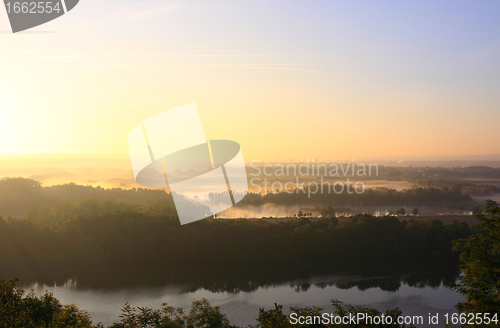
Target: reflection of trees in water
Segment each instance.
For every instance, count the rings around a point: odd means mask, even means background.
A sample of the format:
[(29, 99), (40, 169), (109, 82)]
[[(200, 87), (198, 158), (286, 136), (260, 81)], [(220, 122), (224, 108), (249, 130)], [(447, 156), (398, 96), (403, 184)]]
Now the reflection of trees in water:
[(459, 274), (459, 270), (454, 270), (450, 271), (428, 272), (411, 274), (388, 276), (390, 277), (371, 278), (355, 281), (340, 281), (334, 284), (337, 288), (344, 289), (357, 288), (362, 291), (372, 288), (379, 288), (384, 291), (397, 291), (403, 285), (407, 285), (414, 288), (422, 288), (429, 287), (436, 288), (442, 286), (448, 286), (457, 280)]
[(52, 268), (52, 272), (46, 268), (34, 268), (25, 271), (23, 276), (0, 273), (5, 278), (17, 277), (21, 279), (20, 283), (28, 285), (36, 281), (40, 284), (53, 285), (62, 285), (71, 278), (74, 282), (71, 288), (86, 289), (116, 289), (142, 287), (172, 287), (179, 288), (182, 293), (194, 292), (202, 289), (215, 293), (229, 293), (252, 292), (262, 288), (272, 288), (288, 286), (298, 292), (307, 292), (312, 286), (323, 289), (330, 287), (345, 289), (357, 288), (362, 291), (372, 288), (379, 288), (384, 291), (397, 291), (403, 284), (416, 288), (447, 286), (451, 283), (456, 281), (459, 275), (456, 263), (439, 264), (429, 263), (417, 265), (381, 266), (365, 264), (361, 266), (327, 267), (304, 266), (300, 268), (289, 266), (281, 266), (271, 267), (267, 266), (257, 267), (200, 268), (186, 267), (181, 269), (165, 267), (135, 267), (107, 269), (91, 268), (81, 268), (71, 272)]
[[(292, 275), (284, 273), (282, 269), (261, 271), (247, 277), (237, 276), (228, 277), (224, 279), (205, 276), (205, 280), (200, 280), (196, 283), (191, 283), (188, 288), (183, 288), (183, 292), (194, 292), (200, 289), (216, 292), (226, 292), (230, 293), (251, 292), (261, 288), (270, 288), (288, 285), (297, 292), (307, 292), (312, 286), (323, 289), (333, 286), (340, 289), (347, 289), (356, 288), (362, 291), (372, 288), (379, 288), (384, 291), (397, 291), (403, 285), (418, 288), (447, 286), (458, 279), (459, 271), (454, 265), (431, 269), (427, 266), (419, 268), (420, 272), (410, 266), (403, 268), (392, 268), (384, 270), (383, 275), (368, 271), (360, 272), (354, 269), (347, 271), (319, 271), (315, 273), (303, 271), (295, 271)], [(209, 279), (217, 279), (212, 281)]]
[(442, 285), (448, 286), (452, 283), (455, 283), (459, 275), (459, 271), (443, 272), (442, 276), (431, 275), (417, 274), (410, 276), (405, 279), (405, 282), (408, 286), (416, 288), (432, 287), (436, 288)]
[(304, 284), (303, 284), (295, 286), (295, 292), (307, 292), (311, 286), (311, 284), (306, 283)]
[(357, 281), (341, 281), (335, 284), (336, 287), (340, 289), (348, 289), (356, 287), (362, 291), (372, 288), (379, 288), (384, 291), (397, 291), (401, 286), (401, 276), (395, 276), (393, 277), (387, 277), (375, 279), (369, 279)]

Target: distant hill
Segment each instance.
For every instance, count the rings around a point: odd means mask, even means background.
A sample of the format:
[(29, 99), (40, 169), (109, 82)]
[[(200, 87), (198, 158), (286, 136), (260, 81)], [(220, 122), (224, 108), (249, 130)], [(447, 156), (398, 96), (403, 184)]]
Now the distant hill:
[(104, 200), (112, 200), (116, 202), (122, 202), (135, 205), (149, 205), (157, 203), (174, 204), (171, 195), (160, 189), (144, 189), (140, 188), (124, 189), (116, 188), (106, 189), (99, 187), (85, 186), (72, 183), (65, 184), (46, 187), (42, 187), (40, 182), (31, 179), (21, 178), (8, 178), (0, 181), (0, 215), (21, 218), (29, 208), (36, 206), (45, 206), (49, 207), (55, 203), (66, 202), (74, 203), (75, 202), (89, 199)]
[(454, 167), (461, 166), (459, 167), (478, 166), (486, 166), (496, 168), (500, 168), (500, 154), (487, 154), (485, 155), (471, 155), (449, 156), (421, 157), (414, 157), (402, 158), (384, 163), (385, 165), (394, 166), (414, 166), (427, 167), (425, 166), (434, 167)]

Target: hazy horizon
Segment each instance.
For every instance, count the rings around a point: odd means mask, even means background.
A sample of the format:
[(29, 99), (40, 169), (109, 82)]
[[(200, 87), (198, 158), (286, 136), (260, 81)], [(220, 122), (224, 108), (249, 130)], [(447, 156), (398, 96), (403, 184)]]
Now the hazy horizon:
[(320, 312), (345, 324), (342, 314), (367, 314), (360, 326), (378, 323), (400, 327), (462, 323), (462, 311), (473, 315), (472, 321), (487, 323), (499, 309), (499, 283), (489, 288), (490, 281), (500, 281), (498, 256), (500, 228), (500, 89), (500, 1), (458, 1), (234, 0), (97, 0), (31, 1), (5, 0), (0, 21), (0, 321), (60, 328), (70, 321), (79, 327), (91, 327), (197, 326), (294, 327), (293, 315), (317, 319)]
[[(495, 154), (500, 145), (497, 77), (500, 71), (500, 37), (497, 26), (498, 1), (477, 3), (432, 1), (390, 3), (312, 2), (216, 2), (183, 1), (166, 4), (158, 0), (107, 1), (85, 0), (71, 14), (30, 31), (13, 34), (0, 33), (0, 140), (0, 154), (45, 153), (98, 153), (128, 156), (127, 135), (133, 127), (153, 115), (184, 104), (196, 102), (207, 139), (238, 140), (246, 161), (317, 158), (321, 160), (425, 156), (455, 156), (463, 154)], [(6, 13), (0, 10), (0, 32), (10, 29)]]
[[(129, 156), (98, 154), (18, 154), (16, 155), (0, 155), (0, 179), (19, 177), (29, 178), (40, 182), (45, 186), (69, 183), (71, 182), (84, 185), (100, 186), (104, 188), (142, 188), (134, 179)], [(334, 161), (313, 161), (314, 158), (300, 160), (264, 161), (251, 160), (246, 162), (247, 167), (253, 166), (262, 166), (268, 163), (278, 163), (286, 165), (292, 163), (301, 164), (309, 161), (310, 164), (317, 163), (346, 163), (375, 164), (380, 166), (397, 167), (419, 166), (442, 167), (448, 167), (487, 166), (495, 168), (500, 168), (500, 155), (482, 155), (477, 156), (461, 156), (450, 158), (437, 157), (433, 158), (424, 157), (420, 158), (396, 159), (362, 159), (353, 161), (349, 159)], [(380, 181), (366, 184), (369, 188), (379, 186), (394, 188), (399, 190), (403, 188), (408, 188), (412, 185), (407, 183), (384, 182), (381, 178)]]

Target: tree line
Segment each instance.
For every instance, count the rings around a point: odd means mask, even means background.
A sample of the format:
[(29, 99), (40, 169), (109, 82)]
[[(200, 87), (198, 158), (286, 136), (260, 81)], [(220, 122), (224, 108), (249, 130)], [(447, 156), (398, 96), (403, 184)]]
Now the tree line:
[(32, 211), (27, 219), (0, 218), (0, 262), (5, 263), (26, 261), (67, 265), (74, 263), (99, 263), (103, 265), (115, 265), (127, 263), (169, 263), (177, 265), (188, 263), (195, 265), (231, 265), (283, 263), (325, 262), (351, 262), (369, 260), (400, 261), (409, 260), (443, 260), (457, 258), (451, 250), (453, 239), (468, 237), (472, 232), (468, 224), (455, 222), (445, 224), (437, 220), (401, 220), (392, 216), (382, 217), (360, 214), (340, 220), (333, 217), (316, 220), (298, 218), (294, 220), (270, 222), (262, 220), (225, 220), (221, 219), (203, 220), (181, 227), (172, 205), (156, 204), (143, 206), (91, 199), (74, 204), (64, 203), (52, 206), (49, 212)]
[(309, 195), (307, 187), (291, 191), (274, 192), (270, 192), (266, 194), (250, 193), (241, 201), (236, 206), (252, 205), (255, 206), (271, 203), (288, 206), (302, 204), (324, 204), (345, 206), (348, 205), (399, 205), (403, 204), (412, 205), (424, 205), (451, 206), (459, 204), (467, 205), (473, 202), (469, 194), (464, 194), (460, 189), (434, 188), (436, 187), (406, 189), (401, 191), (385, 188), (375, 188), (367, 189), (362, 193), (348, 193), (346, 188), (343, 193), (327, 192), (326, 186), (323, 192), (318, 192), (314, 193), (314, 188)]
[(72, 203), (85, 199), (110, 200), (117, 202), (123, 202), (135, 205), (148, 205), (154, 203), (173, 204), (173, 200), (170, 195), (163, 190), (139, 188), (125, 189), (117, 188), (105, 189), (100, 187), (84, 186), (73, 183), (44, 187), (37, 181), (31, 179), (19, 178), (7, 178), (0, 181), (0, 215), (16, 217), (20, 218), (25, 216), (27, 210), (34, 206), (39, 207), (44, 206), (49, 208), (56, 203), (63, 203), (67, 202)]
[[(452, 287), (465, 296), (467, 301), (455, 305), (468, 324), (471, 317), (475, 327), (498, 327), (500, 309), (500, 206), (489, 200), (485, 207), (485, 213), (477, 216), (481, 223), (476, 234), (454, 241), (454, 250), (459, 252), (464, 272), (459, 283)], [(63, 305), (48, 292), (39, 298), (33, 293), (27, 294), (17, 286), (15, 281), (0, 281), (0, 327), (7, 328), (105, 328), (102, 324), (93, 325), (90, 315), (73, 305)], [(133, 307), (127, 304), (123, 307), (120, 321), (113, 324), (108, 328), (236, 328), (220, 310), (218, 306), (213, 306), (205, 299), (194, 301), (188, 314), (183, 308), (176, 308), (163, 304), (160, 309)], [(273, 310), (260, 308), (254, 328), (271, 328), (316, 327), (320, 328), (347, 327), (373, 328), (377, 327), (392, 328), (402, 328), (406, 326), (397, 322), (396, 318), (403, 314), (399, 308), (385, 311), (385, 316), (392, 319), (390, 324), (379, 324), (370, 322), (366, 319), (353, 325), (350, 321), (332, 324), (321, 322), (296, 324), (292, 322), (294, 317), (321, 317), (323, 309), (315, 306), (297, 307), (290, 307), (290, 314), (284, 314), (283, 306), (276, 304)], [(375, 309), (344, 304), (335, 298), (332, 302), (335, 314), (340, 317), (362, 313), (368, 316), (381, 316), (381, 312)], [(491, 323), (478, 322), (478, 313), (482, 321), (486, 312)]]
[[(142, 188), (124, 189), (116, 188), (106, 189), (97, 187), (77, 185), (73, 183), (44, 187), (38, 182), (34, 180), (21, 178), (0, 179), (0, 215), (20, 218), (24, 217), (47, 216), (49, 212), (54, 210), (52, 206), (69, 207), (75, 203), (86, 200), (90, 211), (94, 211), (91, 199), (99, 201), (108, 201), (108, 208), (125, 204), (148, 207), (154, 204), (166, 207), (174, 205), (171, 194), (162, 189), (148, 189)], [(342, 206), (353, 205), (427, 205), (473, 207), (472, 198), (462, 188), (439, 188), (431, 186), (424, 188), (416, 188), (399, 191), (393, 189), (381, 188), (368, 189), (361, 194), (345, 191), (338, 194), (332, 191), (317, 192), (309, 194), (307, 187), (290, 192), (273, 192), (266, 194), (250, 193), (240, 202), (235, 206), (258, 205), (272, 203), (285, 206), (318, 204)], [(217, 199), (218, 194), (210, 194), (212, 198)]]

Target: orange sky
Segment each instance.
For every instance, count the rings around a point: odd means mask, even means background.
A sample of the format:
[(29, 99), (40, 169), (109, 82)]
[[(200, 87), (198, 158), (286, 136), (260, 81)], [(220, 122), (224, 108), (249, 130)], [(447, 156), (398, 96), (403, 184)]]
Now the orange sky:
[[(195, 101), (208, 139), (233, 139), (241, 144), (246, 161), (317, 158), (323, 160), (482, 154), (499, 153), (500, 140), (498, 79), (500, 68), (500, 37), (491, 26), (498, 23), (485, 6), (471, 9), (460, 3), (456, 13), (449, 13), (446, 21), (410, 4), (385, 8), (377, 5), (378, 16), (343, 5), (292, 3), (288, 7), (277, 2), (237, 5), (224, 1), (213, 4), (196, 1), (178, 2), (166, 7), (162, 1), (108, 1), (86, 0), (64, 17), (27, 32), (11, 35), (5, 11), (0, 12), (0, 55), (0, 154), (49, 153), (86, 153), (128, 156), (127, 135), (133, 127), (156, 113)], [(461, 25), (464, 16), (474, 21), (474, 34)], [(427, 18), (425, 28), (414, 24), (423, 17)], [(445, 12), (445, 7), (437, 6), (435, 10)]]

